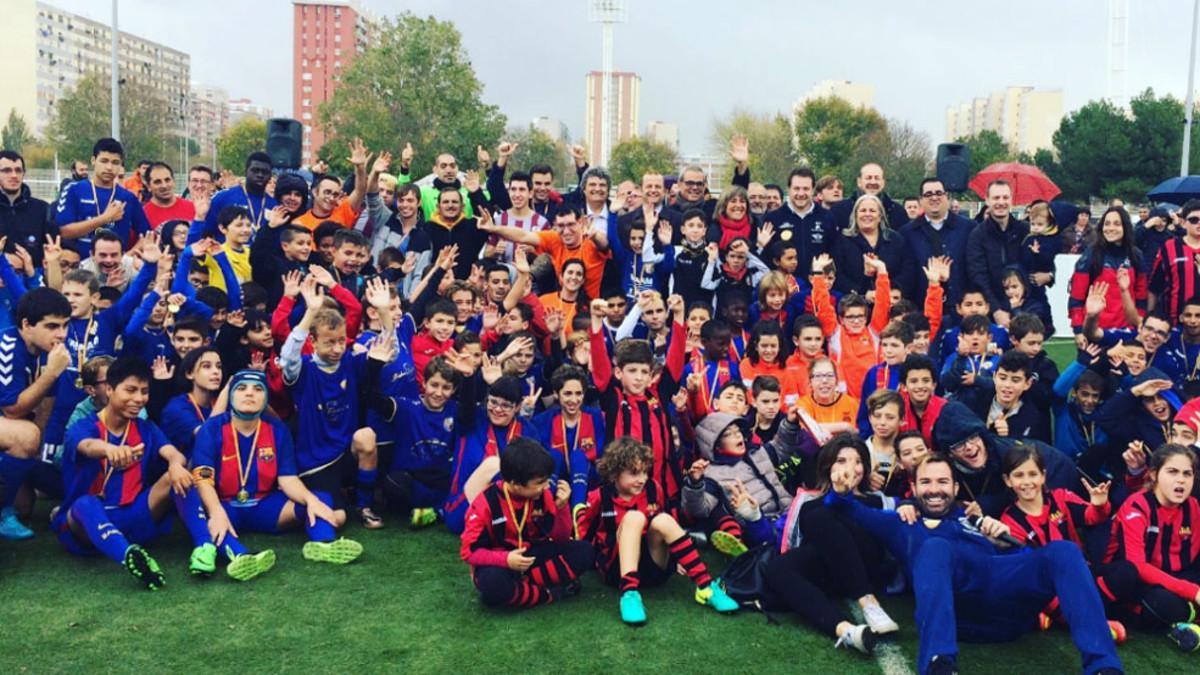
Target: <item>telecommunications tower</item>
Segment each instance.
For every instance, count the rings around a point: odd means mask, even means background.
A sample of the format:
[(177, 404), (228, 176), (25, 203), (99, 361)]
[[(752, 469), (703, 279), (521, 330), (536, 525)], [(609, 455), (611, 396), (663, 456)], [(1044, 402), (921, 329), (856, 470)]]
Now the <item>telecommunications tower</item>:
[(601, 61), (602, 83), (602, 94), (600, 123), (601, 131), (600, 164), (607, 165), (616, 133), (616, 101), (613, 95), (613, 49), (612, 32), (614, 24), (627, 22), (628, 16), (628, 0), (590, 0), (588, 16), (590, 22), (602, 24), (602, 57)]

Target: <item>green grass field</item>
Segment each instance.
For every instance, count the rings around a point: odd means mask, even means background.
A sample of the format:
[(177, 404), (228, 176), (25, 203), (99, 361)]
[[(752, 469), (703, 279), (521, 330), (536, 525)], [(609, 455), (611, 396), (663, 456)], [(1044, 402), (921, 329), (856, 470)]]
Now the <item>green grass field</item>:
[[(617, 593), (589, 573), (581, 598), (524, 612), (486, 611), (478, 602), (465, 565), (458, 558), (458, 540), (439, 527), (414, 533), (394, 518), (385, 530), (368, 532), (354, 525), (347, 532), (367, 547), (362, 560), (342, 568), (306, 562), (300, 556), (303, 534), (245, 537), (251, 547), (275, 547), (280, 561), (268, 575), (243, 585), (223, 577), (195, 580), (187, 574), (188, 541), (178, 523), (172, 536), (149, 547), (168, 575), (168, 587), (156, 593), (144, 591), (121, 567), (101, 558), (75, 558), (64, 553), (47, 527), (46, 505), (40, 507), (33, 523), (38, 537), (28, 542), (0, 542), (0, 673), (158, 672), (389, 672), (432, 673), (504, 671), (707, 673), (778, 672), (835, 673), (905, 672), (854, 652), (834, 651), (832, 638), (817, 635), (786, 613), (775, 626), (759, 614), (720, 616), (693, 603), (690, 584), (683, 578), (644, 593), (650, 622), (638, 630), (624, 626), (617, 616)], [(960, 663), (965, 673), (1078, 673), (1079, 658), (1064, 628), (1005, 645), (963, 645)], [(1133, 631), (1120, 652), (1130, 673), (1200, 672), (1200, 655), (1182, 655), (1162, 635)], [(893, 658), (915, 673), (916, 636), (910, 599), (887, 599), (884, 603), (903, 628), (891, 651)], [(1057, 360), (1070, 359), (1074, 349), (1052, 346)], [(704, 554), (715, 572), (725, 565), (717, 554)]]

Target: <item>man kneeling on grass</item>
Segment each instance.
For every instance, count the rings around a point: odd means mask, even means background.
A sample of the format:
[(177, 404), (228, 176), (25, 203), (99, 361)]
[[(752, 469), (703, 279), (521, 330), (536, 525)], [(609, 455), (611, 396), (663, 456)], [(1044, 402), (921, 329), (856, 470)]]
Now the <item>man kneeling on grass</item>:
[(229, 384), (230, 412), (212, 416), (197, 433), (193, 459), (193, 474), (202, 500), (212, 541), (197, 547), (192, 556), (194, 573), (212, 573), (219, 550), (228, 559), (227, 574), (234, 579), (248, 580), (272, 568), (276, 556), (270, 549), (253, 555), (238, 539), (238, 530), (274, 533), (302, 524), (309, 537), (302, 550), (307, 560), (344, 564), (359, 558), (364, 548), (356, 541), (336, 537), (336, 529), (345, 523), (344, 512), (334, 512), (330, 494), (310, 491), (298, 477), (291, 435), (280, 420), (263, 414), (267, 406), (268, 386), (265, 374), (254, 369), (236, 372)]

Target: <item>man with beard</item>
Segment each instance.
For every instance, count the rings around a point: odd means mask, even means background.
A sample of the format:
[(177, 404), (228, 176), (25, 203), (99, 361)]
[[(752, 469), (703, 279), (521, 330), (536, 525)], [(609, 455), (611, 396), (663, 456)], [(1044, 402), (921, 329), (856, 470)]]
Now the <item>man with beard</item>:
[[(470, 192), (458, 177), (458, 164), (454, 156), (448, 153), (442, 153), (437, 156), (432, 167), (434, 178), (431, 186), (420, 186), (421, 205), (425, 220), (430, 222), (439, 209), (440, 194), (447, 189), (456, 189), (460, 194), (460, 212), (463, 217), (469, 219), (474, 218), (476, 205), (468, 198)], [(402, 149), (400, 172), (397, 176), (397, 185), (402, 186), (412, 182), (413, 178), (410, 172), (414, 151), (410, 142)]]
[(271, 195), (266, 194), (266, 187), (271, 178), (272, 166), (270, 157), (266, 152), (256, 151), (248, 156), (245, 165), (245, 183), (224, 189), (213, 196), (202, 228), (195, 223), (189, 232), (188, 243), (194, 243), (206, 235), (217, 232), (217, 216), (225, 206), (245, 206), (250, 213), (250, 219), (255, 233), (268, 222), (268, 214), (278, 203)]
[(850, 495), (863, 476), (849, 465), (832, 471), (832, 489), (825, 498), (827, 504), (846, 513), (884, 544), (904, 567), (916, 597), (916, 617), (920, 643), (917, 662), (921, 674), (957, 673), (958, 636), (970, 641), (997, 642), (1014, 640), (1037, 625), (1038, 614), (1055, 597), (1071, 630), (1074, 641), (1082, 656), (1084, 673), (1123, 673), (1097, 588), (1079, 548), (1069, 541), (1057, 541), (1012, 555), (1001, 554), (1003, 544), (1015, 542), (1007, 526), (992, 517), (969, 518), (953, 499), (959, 488), (949, 458), (931, 454), (916, 467), (914, 477), (915, 513), (898, 514), (865, 506)]
[(983, 513), (999, 516), (1008, 497), (1007, 491), (1001, 475), (1003, 460), (1009, 449), (1017, 442), (1036, 445), (1045, 460), (1046, 482), (1047, 489), (1076, 488), (1078, 481), (1073, 463), (1058, 450), (1044, 443), (1030, 439), (1018, 441), (1002, 437), (988, 430), (981, 419), (960, 401), (950, 401), (943, 407), (934, 428), (934, 438), (937, 449), (948, 457), (954, 469), (954, 478), (959, 490), (956, 494), (958, 501), (978, 503)]
[(16, 253), (16, 247), (21, 246), (28, 252), (35, 267), (41, 267), (43, 260), (43, 244), (56, 233), (53, 214), (49, 204), (33, 196), (30, 188), (25, 182), (25, 162), (20, 154), (10, 150), (0, 150), (0, 220), (0, 237), (6, 238), (5, 253)]
[(195, 217), (196, 209), (190, 200), (178, 196), (175, 191), (175, 181), (172, 167), (164, 162), (157, 161), (151, 163), (145, 171), (144, 184), (149, 188), (150, 198), (143, 206), (151, 228), (158, 229), (161, 224), (169, 220), (182, 220), (191, 221)]

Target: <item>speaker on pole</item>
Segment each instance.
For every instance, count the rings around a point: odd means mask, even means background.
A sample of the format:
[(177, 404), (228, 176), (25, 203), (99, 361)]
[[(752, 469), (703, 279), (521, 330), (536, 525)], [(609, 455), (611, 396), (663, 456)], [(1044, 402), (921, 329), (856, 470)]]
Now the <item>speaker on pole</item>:
[(948, 192), (963, 192), (967, 190), (969, 178), (970, 149), (967, 145), (959, 143), (943, 143), (937, 147), (936, 174)]
[(297, 169), (301, 167), (303, 131), (303, 127), (298, 120), (286, 118), (271, 118), (267, 122), (266, 152), (270, 155), (273, 167), (277, 169)]

